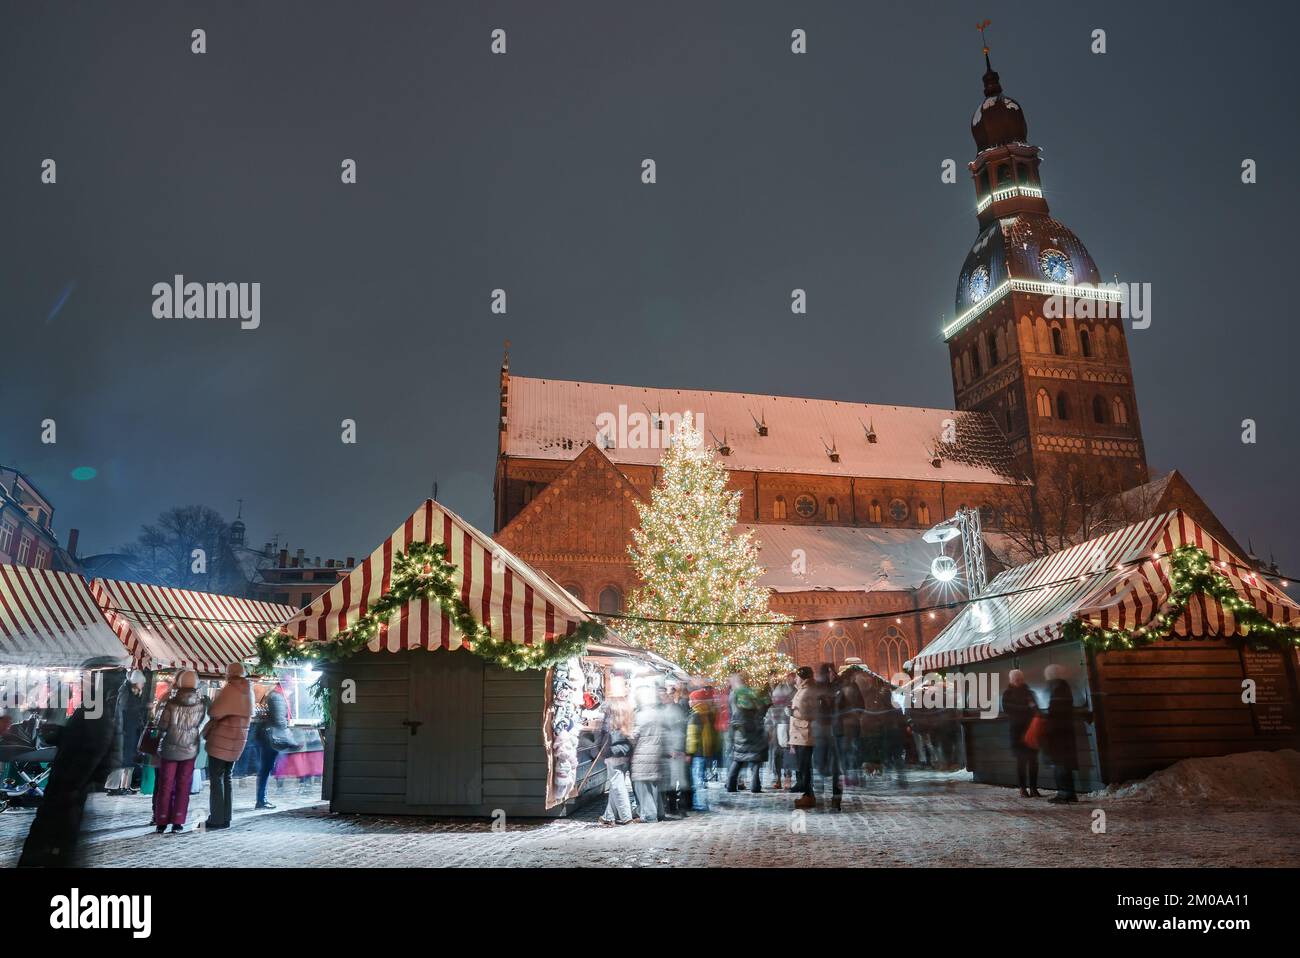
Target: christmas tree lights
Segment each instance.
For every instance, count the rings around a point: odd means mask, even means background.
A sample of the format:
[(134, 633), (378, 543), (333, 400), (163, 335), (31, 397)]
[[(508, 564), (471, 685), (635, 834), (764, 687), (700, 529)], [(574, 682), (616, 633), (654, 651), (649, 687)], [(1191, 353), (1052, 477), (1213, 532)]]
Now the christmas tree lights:
[[(757, 684), (794, 666), (777, 645), (787, 633), (789, 618), (768, 609), (769, 591), (758, 582), (764, 571), (757, 561), (757, 548), (749, 533), (734, 534), (742, 493), (727, 489), (727, 471), (704, 444), (700, 433), (687, 413), (663, 457), (659, 484), (652, 490), (650, 503), (639, 505), (641, 527), (635, 530), (629, 552), (643, 584), (629, 595), (628, 618), (619, 622), (619, 630), (630, 640), (669, 659), (688, 672), (718, 680), (735, 671)], [(665, 623), (645, 619), (673, 620)]]

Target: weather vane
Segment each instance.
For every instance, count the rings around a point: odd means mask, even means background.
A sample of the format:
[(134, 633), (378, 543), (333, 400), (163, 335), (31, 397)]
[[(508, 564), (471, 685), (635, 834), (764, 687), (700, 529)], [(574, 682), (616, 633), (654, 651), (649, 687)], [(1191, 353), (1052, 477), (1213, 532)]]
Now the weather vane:
[(983, 46), (983, 53), (987, 56), (989, 52), (989, 48), (986, 41), (985, 34), (987, 27), (991, 25), (991, 20), (985, 19), (982, 23), (977, 24), (977, 28), (981, 35), (981, 39)]

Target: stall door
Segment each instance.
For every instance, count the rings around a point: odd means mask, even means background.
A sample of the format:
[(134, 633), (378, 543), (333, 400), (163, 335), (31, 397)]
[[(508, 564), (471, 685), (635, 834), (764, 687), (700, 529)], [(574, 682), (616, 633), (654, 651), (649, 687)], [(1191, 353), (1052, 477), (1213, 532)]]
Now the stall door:
[(470, 651), (412, 652), (407, 723), (411, 733), (408, 737), (406, 799), (410, 805), (478, 805), (482, 799), (482, 752), (483, 660)]

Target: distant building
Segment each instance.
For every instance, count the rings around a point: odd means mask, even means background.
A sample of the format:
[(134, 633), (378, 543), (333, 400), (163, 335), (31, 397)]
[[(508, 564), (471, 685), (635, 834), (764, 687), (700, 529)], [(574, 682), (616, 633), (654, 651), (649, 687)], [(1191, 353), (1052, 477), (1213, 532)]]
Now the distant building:
[(277, 548), (276, 544), (267, 541), (260, 551), (245, 545), (246, 526), (238, 517), (230, 529), (230, 547), (246, 584), (244, 596), (262, 601), (303, 608), (346, 576), (356, 563), (353, 556), (345, 560), (308, 557), (302, 548), (291, 556), (288, 548)]
[(0, 562), (40, 568), (51, 568), (59, 544), (53, 529), (54, 506), (24, 473), (10, 467), (0, 465)]

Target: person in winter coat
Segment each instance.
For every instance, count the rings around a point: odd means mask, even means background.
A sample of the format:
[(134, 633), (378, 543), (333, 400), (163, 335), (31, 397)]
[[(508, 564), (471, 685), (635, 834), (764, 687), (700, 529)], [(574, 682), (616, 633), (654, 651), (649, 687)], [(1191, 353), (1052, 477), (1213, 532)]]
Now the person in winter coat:
[(631, 765), (631, 777), (638, 804), (639, 820), (648, 823), (658, 822), (659, 816), (659, 789), (662, 776), (665, 739), (661, 707), (657, 701), (652, 701), (641, 708), (637, 713)]
[(689, 768), (685, 752), (686, 727), (690, 714), (685, 704), (678, 701), (679, 687), (677, 683), (669, 681), (660, 693), (660, 710), (664, 739), (664, 754), (661, 781), (662, 817), (673, 817), (684, 814), (689, 803), (691, 786)]
[(607, 738), (605, 764), (607, 773), (608, 795), (607, 805), (604, 813), (599, 819), (600, 824), (608, 826), (628, 824), (633, 821), (629, 788), (628, 767), (632, 749), (633, 720), (631, 707), (624, 698), (609, 701), (605, 719), (604, 732)]
[(121, 693), (122, 705), (122, 720), (117, 746), (122, 756), (122, 766), (109, 775), (104, 787), (108, 794), (116, 796), (134, 794), (135, 790), (131, 787), (138, 753), (138, 743), (147, 721), (149, 704), (144, 694), (145, 676), (138, 670), (132, 670)]
[(1002, 711), (1008, 717), (1009, 744), (1015, 758), (1019, 791), (1021, 797), (1041, 797), (1037, 787), (1038, 777), (1038, 765), (1037, 750), (1025, 743), (1025, 737), (1031, 723), (1038, 712), (1037, 701), (1028, 686), (1022, 670), (1014, 669), (1009, 673), (1009, 685), (1003, 694), (1001, 704)]
[(1073, 691), (1067, 680), (1067, 670), (1063, 665), (1053, 664), (1046, 667), (1045, 676), (1048, 682), (1049, 702), (1046, 733), (1046, 750), (1055, 770), (1056, 795), (1048, 802), (1057, 804), (1078, 802), (1074, 781), (1074, 771), (1078, 768), (1075, 711), (1073, 700)]
[(791, 711), (789, 739), (796, 752), (796, 777), (793, 790), (801, 793), (795, 804), (799, 808), (815, 807), (816, 802), (812, 782), (812, 767), (815, 735), (814, 728), (818, 710), (818, 699), (813, 680), (813, 670), (804, 665), (797, 670), (797, 689), (791, 701)]
[(832, 663), (822, 663), (818, 667), (812, 689), (812, 702), (814, 706), (814, 717), (812, 726), (814, 743), (813, 764), (823, 779), (830, 778), (832, 783), (832, 807), (838, 810), (841, 806), (842, 785), (841, 780), (841, 767), (834, 736), (835, 720), (835, 673)]
[(715, 693), (711, 688), (700, 688), (690, 693), (689, 700), (691, 713), (686, 730), (685, 751), (689, 758), (692, 780), (692, 809), (696, 811), (708, 811), (707, 777), (710, 766), (718, 761), (721, 754), (721, 737), (716, 728), (716, 716)]
[(862, 763), (860, 750), (861, 723), (864, 710), (864, 701), (858, 685), (855, 680), (854, 669), (850, 668), (833, 681), (834, 697), (833, 731), (836, 754), (847, 784), (857, 785)]
[(779, 790), (790, 785), (791, 770), (786, 767), (785, 757), (789, 747), (790, 704), (795, 691), (794, 674), (790, 673), (774, 686), (771, 693), (771, 704), (763, 718), (768, 740), (768, 758), (773, 776), (773, 788)]
[(169, 824), (173, 832), (183, 832), (187, 816), (194, 764), (199, 752), (199, 741), (206, 710), (205, 702), (197, 693), (197, 672), (186, 670), (178, 674), (175, 693), (165, 707), (159, 720), (158, 727), (161, 736), (159, 750), (160, 764), (158, 774), (154, 821), (157, 833), (163, 833)]
[(254, 707), (253, 691), (242, 663), (232, 663), (226, 669), (227, 681), (212, 703), (208, 714), (209, 720), (203, 736), (208, 756), (210, 781), (210, 808), (206, 826), (208, 830), (229, 828), (232, 815), (232, 770), (246, 746)]
[(761, 793), (761, 768), (767, 752), (767, 744), (759, 702), (753, 690), (745, 685), (733, 690), (730, 721), (731, 739), (731, 762), (726, 787), (727, 792), (737, 792), (740, 772), (746, 766), (752, 767), (751, 792)]
[(286, 748), (291, 737), (288, 704), (281, 687), (278, 682), (262, 701), (263, 709), (258, 726), (257, 742), (260, 752), (256, 783), (256, 809), (272, 809), (277, 807), (266, 799), (267, 784), (280, 751)]
[(127, 671), (110, 659), (93, 658), (83, 663), (87, 680), (98, 686), (94, 707), (88, 713), (85, 700), (62, 729), (57, 741), (57, 752), (41, 803), (36, 812), (18, 862), (19, 867), (63, 867), (76, 864), (79, 834), (86, 800), (92, 792), (100, 790), (111, 771), (124, 765), (120, 747), (123, 712), (122, 686), (127, 682)]

